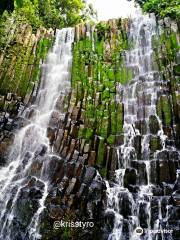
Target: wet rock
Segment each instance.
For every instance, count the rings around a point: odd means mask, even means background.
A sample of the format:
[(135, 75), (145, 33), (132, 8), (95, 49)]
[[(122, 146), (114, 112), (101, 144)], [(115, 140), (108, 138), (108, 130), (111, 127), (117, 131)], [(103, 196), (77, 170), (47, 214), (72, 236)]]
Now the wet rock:
[(4, 165), (6, 163), (7, 159), (7, 153), (9, 148), (13, 141), (13, 135), (12, 137), (8, 137), (3, 139), (3, 141), (0, 141), (0, 165)]
[(47, 137), (49, 138), (50, 144), (50, 145), (54, 145), (53, 144), (55, 137), (55, 136), (57, 129), (54, 129), (50, 127), (48, 127), (47, 130)]
[(74, 150), (76, 146), (76, 140), (74, 139), (72, 139), (70, 144), (66, 159), (67, 159), (67, 161), (71, 160), (72, 158), (72, 156), (74, 152)]
[(157, 153), (157, 159), (160, 160), (166, 160), (166, 162), (169, 158), (169, 152), (166, 150), (164, 150)]
[[(116, 151), (120, 151), (116, 148), (112, 148), (112, 153), (111, 164), (110, 169), (112, 173), (115, 173), (113, 172), (117, 169), (118, 161), (121, 159), (118, 159), (119, 155), (118, 157), (118, 152)], [(113, 176), (113, 174), (111, 175)]]
[(131, 199), (129, 194), (127, 193), (129, 192), (121, 192), (118, 194), (119, 204), (119, 211), (121, 212), (119, 212), (122, 216), (123, 214), (123, 217), (127, 219), (128, 217), (128, 216), (132, 215), (132, 205), (133, 207), (132, 199)]
[(72, 158), (75, 162), (77, 160), (79, 156), (79, 153), (76, 149), (73, 153)]
[(32, 157), (33, 156), (31, 152), (26, 152), (23, 160), (22, 159), (23, 168), (25, 168), (25, 166), (26, 166), (28, 162)]
[(97, 180), (94, 179), (91, 183), (89, 189), (89, 193), (88, 198), (93, 201), (100, 201), (100, 200), (102, 196), (102, 190), (103, 192), (106, 188), (105, 183), (103, 181)]
[(95, 165), (96, 157), (96, 152), (95, 151), (91, 151), (88, 159), (88, 165), (90, 166), (94, 166)]
[(95, 168), (91, 167), (86, 167), (85, 175), (83, 179), (83, 183), (84, 183), (88, 185), (91, 183), (96, 174), (96, 172)]
[(57, 128), (58, 126), (60, 115), (61, 114), (57, 111), (53, 111), (50, 118), (49, 125), (50, 128)]
[[(15, 216), (16, 218), (22, 225), (27, 226), (29, 225), (34, 214), (37, 210), (39, 206), (39, 199), (41, 199), (42, 195), (43, 194), (41, 189), (39, 189), (35, 180), (35, 183), (34, 181), (35, 186), (28, 187), (26, 186), (22, 188), (21, 189), (19, 193), (17, 201), (15, 204)], [(17, 204), (20, 202), (21, 202), (21, 204)]]
[(69, 185), (67, 189), (66, 190), (66, 194), (69, 195), (77, 192), (80, 186), (80, 183), (77, 178), (73, 178), (69, 181)]
[(70, 134), (72, 137), (73, 138), (77, 138), (78, 136), (78, 130), (79, 130), (78, 126), (74, 125), (71, 126)]
[(149, 209), (147, 207), (147, 202), (140, 202), (139, 207), (139, 216), (140, 226), (143, 228), (148, 228), (149, 211)]
[(178, 161), (180, 160), (180, 156), (178, 152), (179, 151), (169, 151), (169, 160), (173, 160)]
[(83, 196), (87, 196), (88, 192), (88, 188), (86, 184), (82, 183), (78, 192), (77, 195), (79, 198)]
[(171, 181), (169, 167), (169, 163), (170, 162), (161, 160), (160, 162), (159, 160), (159, 181), (162, 182), (167, 182), (167, 183)]
[(179, 219), (180, 210), (179, 206), (177, 206), (169, 205), (168, 210), (169, 216), (168, 214), (169, 218), (168, 220), (170, 227), (171, 225), (172, 229), (174, 229)]
[(146, 121), (142, 120), (143, 121), (140, 120), (136, 122), (135, 125), (135, 129), (138, 129), (141, 135), (142, 133), (142, 135), (146, 134), (147, 130), (147, 126)]
[(172, 197), (173, 201), (175, 206), (180, 206), (180, 190), (176, 190), (178, 191), (173, 192)]
[(35, 152), (34, 156), (35, 154), (35, 157), (40, 156), (44, 156), (47, 150), (47, 146), (43, 144), (42, 144), (38, 146), (36, 151)]
[(54, 219), (59, 220), (63, 217), (64, 212), (60, 206), (55, 205), (51, 205), (49, 213), (50, 218)]
[(161, 198), (161, 208), (162, 218), (165, 218), (167, 215), (168, 210), (169, 206), (168, 207), (170, 196), (164, 196), (162, 197)]
[(150, 182), (154, 184), (156, 184), (158, 181), (158, 175), (159, 175), (157, 171), (158, 162), (154, 160), (153, 160), (151, 161), (150, 162)]
[(105, 219), (107, 230), (109, 233), (113, 230), (115, 220), (115, 216), (114, 212), (109, 210), (109, 212), (108, 210), (105, 214)]
[[(137, 177), (135, 178), (138, 178), (138, 181), (140, 185), (144, 185), (147, 184), (147, 179), (146, 164), (144, 162), (140, 161), (132, 161), (132, 167), (136, 169), (137, 169)], [(134, 171), (134, 178), (136, 174)]]
[(34, 161), (33, 161), (32, 165), (31, 163), (30, 171), (29, 171), (31, 175), (35, 176), (40, 177), (43, 163), (41, 162), (43, 161), (36, 160)]
[(161, 184), (161, 186), (163, 190), (163, 194), (169, 196), (172, 194), (173, 190), (173, 185), (172, 184), (168, 184), (164, 182)]
[(157, 134), (160, 129), (159, 123), (157, 117), (153, 115), (152, 114), (149, 118), (149, 127), (151, 134)]
[(15, 118), (15, 120), (13, 122), (13, 128), (15, 129), (19, 129), (25, 126), (29, 123), (27, 119), (26, 121), (23, 117), (19, 117)]
[(80, 113), (80, 108), (76, 106), (74, 106), (71, 116), (72, 121), (73, 120), (77, 120), (78, 116)]
[(58, 157), (56, 156), (49, 156), (49, 158), (47, 160), (48, 162), (46, 166), (48, 167), (46, 169), (45, 167), (43, 174), (47, 176), (48, 176), (49, 180), (52, 182), (60, 182), (62, 179), (64, 175), (64, 161)]
[(85, 169), (83, 164), (80, 162), (79, 162), (76, 164), (75, 173), (74, 175), (77, 177), (81, 177), (83, 175), (84, 171), (84, 169)]
[(60, 191), (61, 195), (64, 195), (65, 191), (69, 184), (69, 179), (65, 176), (64, 176), (61, 181), (61, 182), (57, 184), (58, 190)]
[(153, 196), (162, 196), (163, 194), (163, 189), (158, 185), (154, 186), (154, 184), (151, 189), (152, 189)]
[(142, 139), (141, 135), (138, 135), (134, 137), (134, 147), (136, 151), (137, 157), (137, 159), (141, 159), (141, 139)]
[(174, 185), (174, 190), (176, 190), (180, 189), (180, 172), (178, 169), (177, 174), (177, 178)]
[(76, 163), (74, 162), (68, 162), (66, 165), (66, 175), (68, 178), (72, 178), (74, 176), (75, 166), (76, 168)]
[(64, 131), (62, 129), (58, 129), (60, 130), (58, 131), (56, 139), (54, 145), (56, 151), (58, 152), (60, 148), (61, 142), (63, 138)]
[(162, 146), (161, 141), (159, 137), (151, 136), (150, 141), (150, 149), (153, 153), (154, 152), (158, 150), (161, 150), (162, 148)]
[(116, 146), (120, 146), (124, 144), (124, 135), (120, 134), (122, 135), (116, 135), (116, 144), (115, 142)]
[(124, 181), (124, 187), (128, 187), (130, 185), (136, 185), (136, 178), (137, 178), (135, 169), (132, 169), (126, 168), (125, 172)]
[(153, 197), (150, 204), (151, 212), (150, 211), (151, 217), (150, 215), (151, 219), (150, 217), (151, 221), (151, 227), (154, 227), (154, 224), (157, 219), (158, 219), (159, 215), (159, 210), (158, 199), (157, 197)]

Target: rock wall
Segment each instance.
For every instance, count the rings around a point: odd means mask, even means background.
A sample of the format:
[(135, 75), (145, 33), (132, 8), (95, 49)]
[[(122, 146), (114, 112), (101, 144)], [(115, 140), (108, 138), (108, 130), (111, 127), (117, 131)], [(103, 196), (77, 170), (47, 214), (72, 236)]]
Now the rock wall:
[[(113, 216), (105, 215), (106, 201), (106, 189), (104, 181), (98, 174), (97, 169), (104, 179), (113, 180), (114, 172), (117, 168), (119, 156), (117, 156), (117, 146), (123, 145), (123, 106), (120, 92), (123, 88), (133, 77), (133, 72), (124, 65), (123, 52), (133, 47), (132, 43), (127, 41), (129, 34), (130, 20), (111, 20), (107, 22), (102, 22), (95, 26), (85, 25), (76, 26), (75, 42), (73, 48), (72, 90), (66, 98), (64, 104), (64, 112), (67, 112), (65, 120), (61, 121), (55, 126), (50, 126), (49, 131), (50, 142), (54, 147), (54, 151), (60, 155), (66, 161), (57, 169), (61, 169), (58, 176), (55, 176), (52, 193), (50, 193), (47, 204), (47, 210), (42, 220), (41, 233), (46, 237), (51, 236), (54, 220), (64, 219), (68, 221), (73, 220), (92, 221), (96, 224), (94, 228), (83, 230), (76, 230), (72, 228), (53, 230), (53, 237), (60, 235), (69, 239), (107, 239), (113, 227)], [(152, 227), (158, 211), (158, 198), (162, 198), (162, 205), (163, 217), (166, 213), (165, 208), (169, 205), (171, 209), (169, 216), (169, 226), (173, 229), (178, 229), (178, 219), (176, 214), (179, 210), (179, 203), (177, 190), (179, 185), (179, 178), (176, 171), (179, 167), (179, 119), (179, 37), (177, 25), (169, 20), (165, 19), (156, 24), (159, 34), (155, 35), (152, 41), (153, 46), (154, 68), (160, 73), (163, 83), (159, 81), (159, 77), (157, 74), (157, 85), (161, 84), (156, 106), (158, 115), (162, 122), (164, 133), (168, 136), (165, 143), (167, 150), (169, 145), (175, 147), (175, 151), (162, 151), (163, 147), (157, 133), (160, 129), (159, 122), (156, 116), (150, 116), (149, 125), (147, 126), (145, 121), (138, 121), (135, 127), (143, 134), (149, 127), (151, 133), (150, 148), (152, 158), (150, 162), (151, 166), (150, 182), (154, 184), (151, 206)], [(146, 166), (139, 159), (143, 159), (141, 148), (142, 140), (141, 136), (137, 136), (134, 146), (138, 161), (133, 161), (125, 173), (124, 180), (124, 185), (131, 192), (136, 195), (140, 184), (147, 184)], [(138, 99), (143, 105), (144, 111), (138, 112), (146, 117), (146, 109), (148, 102), (148, 95)], [(123, 200), (126, 205), (123, 211), (126, 216), (129, 206), (128, 198)], [(142, 209), (140, 216), (141, 223), (145, 220)], [(174, 231), (173, 239), (178, 239), (178, 231)], [(158, 156), (153, 160), (155, 151)]]
[(3, 26), (1, 24), (0, 51), (0, 165), (4, 163), (5, 159), (5, 153), (12, 142), (13, 138), (13, 129), (22, 126), (23, 122), (20, 118), (17, 118), (18, 114), (23, 111), (24, 107), (29, 103), (32, 103), (36, 96), (41, 72), (40, 64), (46, 57), (47, 53), (52, 44), (54, 34), (52, 29), (48, 30), (43, 28), (39, 29), (34, 34), (31, 26), (25, 23), (20, 22), (19, 20), (12, 16), (7, 19)]
[[(116, 168), (117, 157), (114, 157), (114, 145), (122, 143), (123, 111), (122, 101), (116, 93), (116, 88), (120, 88), (121, 84), (125, 84), (132, 79), (132, 72), (124, 67), (123, 56), (123, 51), (131, 47), (127, 40), (128, 36), (129, 20), (119, 20), (121, 19), (102, 22), (96, 25), (78, 25), (75, 29), (75, 40), (73, 48), (73, 61), (71, 82), (72, 84), (72, 89), (69, 95), (65, 96), (63, 106), (57, 104), (56, 108), (67, 115), (62, 121), (57, 114), (53, 114), (49, 125), (48, 132), (49, 139), (54, 151), (62, 157), (62, 162), (58, 159), (54, 159), (52, 167), (54, 174), (52, 177), (52, 189), (49, 194), (46, 204), (47, 208), (41, 220), (41, 229), (40, 233), (47, 239), (51, 237), (54, 239), (61, 235), (63, 239), (97, 239), (97, 236), (102, 237), (103, 216), (106, 196), (106, 188), (105, 183), (100, 176), (107, 177), (112, 177)], [(94, 221), (94, 227), (85, 229), (67, 228), (53, 229), (53, 224), (55, 220), (74, 221)]]
[(123, 107), (121, 97), (117, 95), (117, 89), (132, 79), (132, 71), (124, 67), (123, 51), (129, 49), (131, 44), (127, 41), (128, 35), (129, 20), (114, 20), (100, 23), (95, 26), (85, 25), (80, 25), (76, 27), (76, 33), (73, 51), (72, 86), (72, 91), (69, 98), (69, 104), (66, 122), (64, 129), (57, 134), (58, 136), (55, 142), (55, 148), (58, 153), (64, 157), (72, 158), (75, 152), (75, 158), (82, 155), (86, 159), (85, 163), (90, 166), (95, 166), (100, 172), (103, 177), (110, 177), (116, 168), (116, 158), (114, 158), (114, 146), (123, 142), (123, 136), (122, 132), (123, 124)]
[(159, 29), (159, 36), (154, 37), (153, 41), (155, 60), (158, 66), (158, 68), (161, 73), (162, 77), (164, 81), (162, 86), (162, 90), (159, 94), (159, 98), (157, 104), (157, 112), (163, 124), (163, 129), (165, 133), (168, 137), (168, 144), (172, 144), (173, 139), (175, 142), (175, 146), (180, 149), (180, 138), (179, 140), (180, 134), (180, 104), (179, 100), (180, 96), (179, 88), (180, 72), (180, 66), (179, 43), (179, 33), (177, 25), (168, 18), (158, 21)]
[[(106, 202), (106, 192), (105, 179), (113, 180), (114, 172), (118, 166), (117, 146), (123, 145), (123, 108), (121, 92), (123, 88), (133, 77), (133, 71), (124, 66), (124, 51), (134, 46), (128, 39), (131, 21), (127, 19), (123, 20), (119, 19), (100, 23), (95, 26), (90, 24), (78, 25), (75, 29), (75, 42), (73, 48), (72, 86), (71, 92), (63, 99), (63, 105), (57, 103), (56, 108), (67, 114), (64, 120), (57, 113), (53, 111), (47, 132), (53, 151), (62, 158), (51, 156), (49, 175), (51, 186), (46, 202), (46, 207), (40, 219), (40, 232), (44, 239), (106, 239), (113, 228), (113, 216), (106, 216), (105, 212)], [(20, 121), (14, 120), (23, 107), (34, 99), (38, 86), (38, 81), (40, 74), (40, 60), (45, 58), (46, 53), (51, 44), (52, 33), (40, 28), (34, 36), (30, 27), (26, 25), (18, 25), (10, 20), (9, 25), (0, 57), (1, 79), (0, 85), (1, 131), (1, 142), (0, 147), (1, 163), (3, 160), (5, 151), (10, 142), (13, 129), (20, 126)], [(161, 90), (158, 94), (157, 107), (158, 116), (162, 121), (164, 131), (167, 136), (166, 146), (175, 146), (178, 150), (180, 146), (179, 137), (179, 64), (178, 45), (179, 37), (177, 28), (175, 24), (166, 19), (158, 23), (159, 34), (153, 38), (154, 54), (154, 67), (159, 70), (164, 80), (161, 84)], [(167, 205), (172, 205), (169, 223), (178, 228), (177, 213), (179, 209), (179, 199), (176, 193), (180, 184), (180, 177), (176, 175), (176, 170), (179, 166), (179, 156), (177, 151), (162, 151), (162, 146), (157, 132), (160, 128), (156, 116), (151, 116), (150, 123), (148, 127), (144, 122), (137, 122), (136, 127), (143, 134), (144, 128), (149, 127), (151, 133), (150, 148), (152, 155), (158, 150), (157, 159), (151, 162), (151, 182), (158, 186), (153, 189), (154, 200), (152, 202), (152, 216), (157, 215), (158, 207), (158, 197), (164, 197), (162, 202), (164, 213)], [(143, 181), (147, 182), (147, 178), (144, 165), (138, 162), (138, 164), (132, 161), (131, 167), (126, 169), (124, 184), (130, 192), (137, 193), (138, 185)], [(54, 221), (62, 220), (69, 221), (94, 221), (94, 228), (83, 229), (75, 228), (65, 228), (53, 229)], [(41, 168), (38, 164), (38, 159), (45, 161), (46, 148), (42, 147), (37, 154), (31, 175), (36, 175)], [(27, 197), (33, 201), (37, 201), (35, 194), (37, 190), (38, 181), (32, 177), (27, 188), (31, 190)], [(141, 159), (141, 137), (137, 136), (134, 146), (138, 159)], [(19, 210), (22, 220), (27, 212), (27, 206), (22, 206)], [(148, 95), (138, 100), (143, 102), (144, 106), (148, 105)], [(128, 208), (128, 202), (126, 203), (124, 213)], [(140, 220), (143, 221), (143, 213)], [(178, 239), (178, 235), (173, 239)]]

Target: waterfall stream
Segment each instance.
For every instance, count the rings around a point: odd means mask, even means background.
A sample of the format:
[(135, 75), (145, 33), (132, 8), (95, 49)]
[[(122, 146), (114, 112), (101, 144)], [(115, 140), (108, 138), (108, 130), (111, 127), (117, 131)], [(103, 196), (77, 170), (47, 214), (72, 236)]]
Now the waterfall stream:
[[(56, 31), (55, 42), (46, 59), (41, 65), (41, 78), (29, 104), (18, 115), (12, 116), (12, 130), (2, 129), (15, 138), (11, 145), (0, 170), (0, 240), (76, 239), (81, 240), (87, 239), (118, 240), (172, 240), (177, 234), (180, 222), (174, 223), (178, 217), (179, 193), (180, 180), (178, 143), (178, 123), (175, 108), (179, 109), (179, 100), (174, 102), (172, 94), (175, 88), (171, 89), (171, 84), (178, 85), (174, 68), (176, 63), (168, 59), (171, 48), (171, 44), (162, 42), (166, 35), (160, 33), (166, 28), (159, 23), (153, 14), (144, 16), (138, 8), (135, 17), (127, 19), (114, 19), (96, 24), (86, 23), (80, 24), (73, 28), (68, 28)], [(172, 51), (176, 52), (176, 32), (167, 34), (172, 38)], [(90, 222), (92, 227), (79, 226), (75, 228), (74, 221), (81, 223)], [(164, 77), (166, 65), (160, 63), (167, 60), (170, 74)], [(168, 44), (167, 56), (162, 47)], [(153, 45), (159, 41), (158, 50)], [(166, 31), (171, 33), (170, 26)], [(171, 230), (168, 234), (165, 230)]]
[[(49, 182), (49, 163), (53, 157), (52, 152), (47, 135), (47, 131), (50, 121), (65, 117), (65, 113), (58, 110), (57, 105), (62, 105), (64, 97), (66, 96), (69, 91), (71, 86), (70, 79), (70, 73), (72, 61), (72, 54), (71, 50), (74, 39), (74, 29), (68, 27), (67, 29), (57, 30), (55, 43), (52, 50), (48, 55), (46, 62), (42, 64), (42, 75), (41, 82), (35, 105), (28, 107), (23, 114), (26, 121), (26, 126), (19, 130), (15, 136), (14, 144), (12, 145), (9, 157), (9, 165), (0, 169), (0, 207), (1, 211), (0, 216), (0, 223), (1, 227), (0, 232), (0, 240), (25, 239), (40, 239), (41, 237), (38, 233), (38, 220), (44, 208), (45, 201), (48, 194)], [(22, 235), (17, 235), (18, 233), (17, 229), (21, 229)], [(27, 200), (30, 195), (34, 200)], [(21, 204), (18, 204), (19, 199), (21, 199)], [(41, 156), (45, 156), (42, 160)], [(27, 188), (31, 186), (31, 190)], [(23, 218), (23, 224), (21, 221)]]
[[(164, 135), (161, 122), (156, 112), (156, 104), (158, 91), (160, 88), (161, 79), (160, 74), (155, 68), (153, 64), (152, 53), (153, 53), (152, 44), (152, 38), (157, 32), (156, 21), (154, 16), (149, 16), (138, 13), (136, 17), (131, 22), (129, 41), (133, 42), (133, 47), (125, 53), (125, 57), (126, 66), (132, 69), (134, 74), (133, 80), (127, 85), (123, 87), (124, 121), (123, 132), (124, 130), (124, 144), (117, 148), (117, 154), (119, 157), (119, 169), (116, 170), (114, 183), (106, 182), (108, 199), (106, 212), (114, 215), (114, 226), (112, 232), (109, 236), (108, 240), (146, 239), (148, 240), (155, 239), (166, 239), (162, 233), (160, 238), (155, 234), (152, 235), (148, 230), (153, 229), (157, 230), (162, 228), (162, 218), (160, 202), (158, 203), (159, 209), (158, 217), (154, 226), (151, 226), (151, 216), (152, 184), (150, 180), (151, 164), (151, 160), (156, 159), (157, 150), (152, 157), (149, 146), (150, 144), (151, 134), (149, 128), (149, 120), (151, 116), (155, 116), (158, 121), (159, 126), (159, 130), (156, 134), (160, 139), (163, 149), (165, 149), (165, 143), (166, 136)], [(143, 177), (139, 179), (139, 183), (138, 194), (135, 194), (124, 186), (124, 182), (125, 172), (135, 165), (142, 166), (145, 168)], [(140, 122), (143, 129), (141, 133), (137, 127), (136, 127)], [(139, 228), (144, 231), (139, 233), (135, 230)], [(172, 239), (170, 234), (167, 239)]]

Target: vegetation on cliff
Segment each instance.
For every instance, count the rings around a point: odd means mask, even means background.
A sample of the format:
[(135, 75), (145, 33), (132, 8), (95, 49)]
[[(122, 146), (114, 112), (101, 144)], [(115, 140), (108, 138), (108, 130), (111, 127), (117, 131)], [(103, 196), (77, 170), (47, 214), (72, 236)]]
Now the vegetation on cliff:
[(177, 20), (180, 18), (180, 4), (179, 0), (136, 0), (136, 2), (138, 2), (143, 9), (144, 11), (148, 12), (152, 12), (156, 14), (158, 16), (162, 18), (166, 17), (170, 17)]

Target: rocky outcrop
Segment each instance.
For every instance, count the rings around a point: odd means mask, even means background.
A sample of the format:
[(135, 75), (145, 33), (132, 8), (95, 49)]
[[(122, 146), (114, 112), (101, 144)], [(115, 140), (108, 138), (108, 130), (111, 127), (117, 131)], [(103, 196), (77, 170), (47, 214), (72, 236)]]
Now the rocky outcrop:
[(156, 62), (161, 73), (162, 77), (164, 81), (162, 85), (162, 89), (159, 93), (159, 97), (157, 103), (157, 112), (163, 124), (163, 129), (165, 133), (168, 137), (166, 145), (173, 144), (173, 139), (177, 148), (180, 148), (180, 138), (179, 140), (180, 132), (180, 119), (179, 88), (179, 74), (178, 69), (180, 68), (179, 49), (179, 38), (178, 29), (177, 25), (168, 18), (158, 21), (159, 26), (162, 30), (159, 36), (154, 36), (153, 42), (154, 54), (155, 62)]
[(5, 160), (5, 153), (12, 142), (13, 136), (12, 131), (18, 127), (22, 127), (23, 121), (21, 118), (17, 118), (18, 114), (23, 111), (24, 107), (33, 102), (37, 93), (41, 71), (40, 67), (43, 60), (45, 60), (47, 53), (52, 44), (54, 33), (52, 29), (47, 30), (43, 28), (39, 29), (34, 33), (31, 26), (26, 23), (21, 22), (12, 16), (6, 20), (4, 28), (1, 24), (0, 51), (0, 157), (0, 166)]
[[(115, 170), (123, 165), (122, 158), (117, 149), (124, 143), (123, 127), (124, 119), (124, 107), (122, 101), (123, 86), (132, 80), (137, 70), (125, 67), (124, 52), (134, 46), (128, 39), (131, 21), (127, 19), (123, 20), (119, 19), (100, 23), (96, 25), (84, 24), (75, 27), (75, 41), (73, 47), (73, 62), (71, 82), (72, 87), (70, 92), (57, 102), (56, 107), (57, 111), (52, 111), (47, 133), (53, 153), (52, 155), (46, 155), (47, 147), (42, 145), (34, 155), (33, 162), (29, 175), (38, 177), (40, 176), (43, 160), (48, 162), (47, 174), (51, 185), (45, 203), (46, 207), (39, 219), (40, 233), (44, 239), (108, 239), (108, 235), (112, 231), (114, 223), (114, 212), (105, 212), (107, 202), (105, 179), (109, 180), (110, 185), (113, 185)], [(168, 224), (175, 229), (173, 237), (178, 240), (178, 222), (180, 177), (177, 171), (179, 167), (179, 86), (178, 82), (179, 76), (178, 33), (175, 24), (166, 20), (159, 22), (158, 28), (162, 30), (152, 40), (155, 73), (152, 77), (157, 79), (156, 84), (161, 86), (156, 104), (157, 115), (151, 114), (148, 121), (145, 120), (150, 102), (150, 95), (143, 95), (143, 87), (147, 87), (144, 83), (143, 76), (140, 77), (136, 90), (139, 105), (143, 105), (143, 110), (139, 108), (138, 115), (138, 120), (132, 128), (138, 130), (140, 134), (135, 136), (132, 143), (133, 150), (130, 154), (130, 164), (125, 170), (123, 182), (133, 198), (137, 199), (138, 192), (142, 185), (146, 185), (149, 180), (152, 184), (152, 200), (150, 204), (151, 225), (152, 229), (160, 208), (164, 217), (168, 214)], [(15, 119), (19, 111), (35, 98), (38, 87), (38, 80), (40, 73), (39, 62), (45, 57), (47, 50), (51, 44), (51, 33), (41, 28), (34, 36), (30, 27), (24, 25), (18, 28), (21, 34), (16, 34), (16, 27), (12, 24), (12, 39), (9, 44), (10, 48), (4, 47), (0, 58), (1, 68), (0, 103), (2, 119), (0, 153), (3, 161), (3, 155), (12, 138), (12, 129), (26, 124), (22, 118)], [(19, 199), (22, 203), (22, 208), (17, 207), (18, 222), (25, 218), (21, 231), (23, 235), (18, 237), (24, 239), (28, 220), (35, 211), (38, 201), (42, 196), (44, 186), (34, 177), (29, 178), (20, 192)], [(128, 227), (128, 220), (132, 213), (132, 202), (127, 192), (119, 194), (119, 204), (124, 226), (124, 235)], [(68, 222), (73, 221), (94, 222), (93, 228), (54, 228), (54, 223), (61, 220)], [(147, 128), (150, 133), (148, 137), (150, 157), (149, 161), (150, 173), (148, 177), (147, 168), (142, 150), (143, 137), (147, 132)], [(139, 210), (139, 220), (143, 228), (147, 227), (147, 213), (145, 204), (141, 202)], [(160, 136), (162, 128), (166, 137), (164, 149)], [(134, 112), (134, 105), (129, 105), (129, 111)], [(27, 200), (34, 208), (30, 209)], [(33, 111), (29, 111), (29, 116), (33, 115)], [(14, 222), (15, 231), (19, 232)], [(27, 153), (24, 160), (29, 157)], [(161, 199), (161, 206), (158, 204)]]
[(72, 91), (69, 98), (67, 117), (64, 128), (57, 132), (55, 142), (55, 150), (61, 155), (69, 159), (80, 156), (85, 157), (87, 165), (94, 166), (99, 170), (102, 176), (109, 177), (116, 167), (115, 159), (112, 158), (115, 148), (117, 142), (122, 142), (123, 112), (123, 105), (121, 99), (118, 99), (117, 93), (119, 88), (133, 77), (130, 69), (126, 69), (123, 63), (123, 51), (127, 50), (130, 46), (127, 40), (129, 22), (126, 20), (113, 20), (108, 22), (102, 22), (95, 26), (85, 25), (80, 25), (76, 27), (75, 41), (73, 49), (72, 87)]

